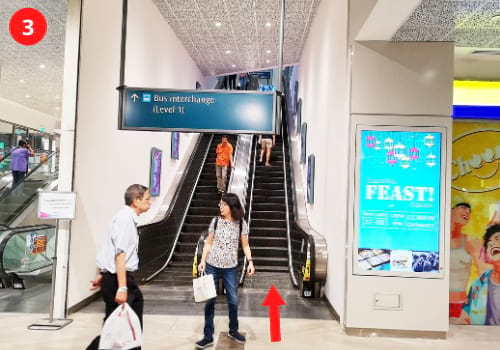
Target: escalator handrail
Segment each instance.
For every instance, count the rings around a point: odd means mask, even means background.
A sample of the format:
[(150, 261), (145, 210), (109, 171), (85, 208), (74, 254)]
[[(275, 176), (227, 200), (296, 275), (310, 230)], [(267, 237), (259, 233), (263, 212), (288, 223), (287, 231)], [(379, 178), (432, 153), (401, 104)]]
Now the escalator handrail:
[[(251, 144), (252, 137), (249, 135), (238, 135), (237, 142), (235, 149), (234, 156), (233, 160), (235, 168), (231, 171), (231, 175), (228, 184), (227, 188), (229, 192), (237, 194), (240, 199), (242, 207), (245, 208), (246, 204), (246, 193), (248, 186), (248, 171), (249, 167), (248, 154), (248, 150), (251, 150)], [(245, 174), (244, 177), (240, 174)], [(250, 145), (248, 148), (248, 143), (250, 143)]]
[[(254, 185), (255, 176), (256, 164), (257, 147), (256, 136), (253, 136), (253, 141), (254, 145), (253, 150), (252, 170), (251, 173), (250, 196), (248, 208), (247, 218), (248, 232), (251, 233), (251, 219), (253, 199)], [(240, 276), (239, 283), (241, 285), (243, 284), (246, 276), (247, 260), (246, 256), (244, 256), (242, 270), (242, 272)]]
[[(5, 162), (3, 161), (7, 159), (11, 156), (12, 152), (10, 151), (8, 152), (6, 152), (0, 160), (0, 163)], [(38, 148), (37, 149), (33, 149), (34, 153), (43, 153), (48, 154), (46, 153), (51, 151), (49, 151), (44, 149)], [(14, 147), (12, 148), (15, 148), (20, 147), (18, 146)]]
[[(326, 280), (327, 262), (327, 256), (328, 256), (326, 239), (319, 233), (312, 228), (310, 224), (307, 216), (303, 193), (305, 193), (301, 179), (299, 167), (293, 166), (298, 163), (294, 155), (297, 151), (292, 144), (289, 131), (283, 141), (287, 142), (289, 151), (290, 176), (294, 198), (295, 225), (298, 229), (297, 232), (301, 235), (308, 244), (309, 254), (311, 263), (310, 280), (313, 283), (317, 282), (322, 283)], [(285, 114), (287, 121), (286, 125), (289, 126), (288, 119), (288, 115), (286, 99), (283, 99)], [(302, 190), (302, 196), (298, 196), (298, 190)], [(302, 208), (301, 212), (298, 208)]]
[(31, 176), (42, 166), (58, 153), (54, 151), (48, 155), (47, 159), (43, 162), (41, 162), (36, 166), (24, 177), (23, 181), (21, 181), (14, 186), (11, 187), (11, 188), (0, 195), (0, 200), (1, 200), (8, 196), (14, 189)]
[[(184, 209), (181, 221), (178, 227), (173, 245), (168, 257), (164, 264), (155, 272), (149, 276), (143, 279), (143, 282), (148, 282), (154, 278), (159, 274), (167, 267), (171, 260), (174, 254), (177, 243), (182, 230), (183, 225), (188, 212), (189, 206), (191, 202), (204, 166), (201, 166), (198, 171), (196, 178), (195, 185), (191, 189), (191, 191), (188, 197), (189, 198)], [(207, 156), (214, 138), (214, 136), (212, 133), (209, 144), (205, 151), (203, 164), (205, 163)], [(189, 160), (189, 165), (192, 161), (193, 157)], [(199, 140), (201, 142), (201, 134)], [(176, 192), (176, 199), (178, 195)], [(195, 152), (191, 153), (194, 155)], [(188, 169), (188, 166), (185, 167)], [(173, 208), (173, 205), (170, 206)], [(171, 211), (169, 208), (169, 212)]]
[(0, 229), (0, 231), (12, 231), (6, 235), (0, 242), (0, 277), (5, 279), (9, 276), (5, 269), (3, 259), (5, 247), (6, 247), (9, 240), (16, 235), (27, 232), (35, 230), (43, 230), (53, 228), (56, 226), (52, 225), (44, 224), (42, 225), (34, 225), (21, 227), (17, 227), (13, 228), (3, 225), (1, 225), (5, 227)]
[[(292, 283), (295, 287), (299, 287), (299, 284), (293, 268), (292, 242), (291, 238), (290, 225), (289, 205), (288, 196), (287, 170), (286, 157), (285, 151), (284, 132), (284, 127), (285, 123), (281, 122), (282, 146), (283, 163), (284, 185), (285, 202), (286, 218), (287, 241), (288, 247), (288, 259), (289, 271)], [(281, 95), (280, 99), (283, 100), (285, 96)], [(283, 108), (282, 110), (282, 117), (283, 115)]]

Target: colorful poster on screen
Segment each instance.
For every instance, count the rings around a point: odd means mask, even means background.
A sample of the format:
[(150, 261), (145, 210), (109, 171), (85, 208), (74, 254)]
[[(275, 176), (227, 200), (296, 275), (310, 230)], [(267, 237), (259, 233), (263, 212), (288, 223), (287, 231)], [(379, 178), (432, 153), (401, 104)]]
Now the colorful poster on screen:
[(178, 160), (179, 158), (179, 151), (180, 137), (180, 133), (178, 132), (172, 132), (171, 135), (171, 159), (175, 159)]
[(152, 148), (151, 151), (150, 179), (150, 196), (155, 197), (160, 196), (161, 174), (162, 150), (157, 148)]
[(450, 300), (449, 311), (450, 323), (457, 324), (490, 325), (500, 325), (500, 294), (494, 290), (499, 290), (500, 280), (494, 277), (500, 274), (500, 123), (496, 121), (480, 122), (454, 121), (453, 128), (452, 159), (451, 170), (451, 230), (450, 253)]
[(418, 273), (425, 272), (430, 273), (439, 272), (440, 218), (441, 142), (442, 136), (440, 132), (408, 131), (362, 130), (359, 142), (359, 174), (358, 255), (358, 270), (381, 270), (395, 272)]

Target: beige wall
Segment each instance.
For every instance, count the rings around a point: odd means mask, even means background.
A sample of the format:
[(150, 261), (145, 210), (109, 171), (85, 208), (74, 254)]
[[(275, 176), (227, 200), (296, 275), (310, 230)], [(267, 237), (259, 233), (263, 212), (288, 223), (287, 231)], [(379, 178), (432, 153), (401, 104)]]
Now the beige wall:
[[(325, 295), (338, 314), (342, 317), (344, 313), (346, 214), (348, 134), (348, 125), (347, 94), (348, 90), (347, 73), (347, 1), (343, 0), (321, 1), (299, 64), (299, 96), (302, 100), (302, 122), (308, 122), (307, 141), (307, 155), (313, 153), (315, 157), (315, 203), (307, 208), (310, 223), (313, 229), (325, 236), (328, 246), (328, 272), (325, 290)], [(307, 166), (302, 166), (303, 182), (306, 183)]]
[[(349, 245), (352, 240), (352, 230), (353, 210), (349, 201), (355, 179), (351, 178), (353, 159), (350, 155), (354, 135), (350, 129), (355, 114), (366, 116), (368, 120), (395, 125), (422, 124), (450, 127), (452, 98), (453, 60), (453, 45), (449, 43), (429, 43), (353, 42), (354, 38), (366, 19), (374, 2), (362, 3), (347, 1), (322, 1), (319, 7), (300, 61), (299, 70), (299, 97), (303, 99), (302, 121), (308, 123), (307, 140), (307, 154), (315, 153), (316, 158), (315, 203), (308, 206), (308, 216), (312, 227), (327, 238), (328, 245), (328, 271), (325, 294), (345, 327), (428, 330), (447, 331), (447, 313), (442, 311), (447, 308), (447, 275), (435, 283), (425, 280), (383, 279), (364, 276), (354, 282), (347, 263), (351, 258)], [(379, 284), (384, 284), (386, 289), (400, 290), (406, 303), (404, 314), (386, 310), (380, 313), (373, 312), (371, 302)], [(419, 288), (436, 288), (439, 295), (429, 305), (424, 316), (417, 305)], [(303, 165), (302, 174), (305, 183), (307, 167)], [(377, 314), (385, 319), (383, 323), (377, 322)], [(425, 321), (425, 317), (433, 317), (433, 322)]]
[[(182, 172), (183, 161), (170, 160), (170, 132), (117, 131), (118, 119), (118, 93), (116, 89), (119, 83), (122, 0), (85, 0), (83, 6), (81, 48), (76, 135), (74, 189), (77, 193), (76, 219), (72, 222), (69, 271), (68, 300), (67, 306), (71, 307), (90, 295), (89, 282), (94, 276), (96, 271), (95, 259), (96, 251), (112, 217), (123, 205), (123, 193), (127, 186), (133, 183), (149, 184), (150, 149), (154, 146), (163, 150), (162, 174), (162, 194), (153, 200), (151, 211), (141, 217), (141, 223), (148, 223), (162, 207), (169, 205), (167, 193), (175, 187), (174, 178), (177, 172)], [(128, 11), (128, 25), (125, 85), (143, 87), (194, 89), (196, 79), (202, 81), (202, 75), (159, 12), (151, 1), (130, 0)], [(180, 143), (181, 159), (188, 159), (197, 135), (182, 134)]]
[(356, 42), (353, 50), (352, 61), (352, 83), (351, 114), (378, 114), (451, 115), (451, 110), (453, 75), (453, 43), (437, 43), (368, 41), (370, 42)]

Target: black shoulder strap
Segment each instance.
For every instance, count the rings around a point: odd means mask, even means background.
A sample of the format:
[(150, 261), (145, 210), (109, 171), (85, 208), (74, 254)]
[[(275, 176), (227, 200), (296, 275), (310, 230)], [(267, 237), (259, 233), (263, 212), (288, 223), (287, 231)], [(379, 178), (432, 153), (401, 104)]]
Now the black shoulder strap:
[(242, 231), (243, 219), (240, 219), (239, 228), (239, 233), (241, 236)]
[(219, 217), (217, 216), (215, 217), (213, 218), (215, 218), (214, 229), (214, 235), (217, 228), (218, 222)]

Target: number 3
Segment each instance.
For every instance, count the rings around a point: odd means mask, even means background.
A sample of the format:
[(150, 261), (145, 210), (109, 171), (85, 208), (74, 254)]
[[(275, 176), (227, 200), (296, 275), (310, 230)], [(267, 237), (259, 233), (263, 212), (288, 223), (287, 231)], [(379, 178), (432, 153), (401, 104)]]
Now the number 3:
[(26, 19), (22, 21), (25, 25), (24, 28), (28, 31), (23, 31), (22, 34), (26, 36), (32, 35), (34, 33), (33, 26), (33, 21), (29, 19)]

